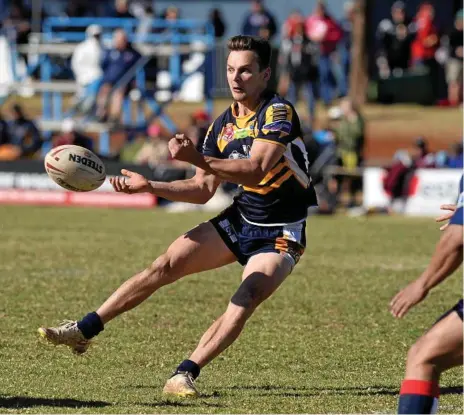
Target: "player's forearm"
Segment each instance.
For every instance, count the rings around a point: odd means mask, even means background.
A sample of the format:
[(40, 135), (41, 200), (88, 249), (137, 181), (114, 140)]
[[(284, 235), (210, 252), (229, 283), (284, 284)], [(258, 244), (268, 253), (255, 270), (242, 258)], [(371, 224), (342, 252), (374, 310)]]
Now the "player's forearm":
[(202, 204), (206, 203), (214, 192), (205, 186), (200, 186), (198, 182), (194, 179), (190, 179), (186, 180), (182, 180), (170, 182), (165, 182), (149, 181), (149, 192), (159, 197), (176, 202), (184, 202), (196, 204)]
[(456, 229), (449, 229), (449, 232), (442, 237), (437, 246), (430, 262), (427, 268), (419, 278), (418, 280), (427, 291), (433, 288), (453, 273), (461, 264), (463, 260), (462, 243), (462, 236), (456, 235)]
[(225, 159), (225, 160), (201, 155), (196, 166), (226, 181), (237, 184), (248, 186), (255, 186), (262, 180), (265, 175), (265, 173), (255, 161), (251, 159)]

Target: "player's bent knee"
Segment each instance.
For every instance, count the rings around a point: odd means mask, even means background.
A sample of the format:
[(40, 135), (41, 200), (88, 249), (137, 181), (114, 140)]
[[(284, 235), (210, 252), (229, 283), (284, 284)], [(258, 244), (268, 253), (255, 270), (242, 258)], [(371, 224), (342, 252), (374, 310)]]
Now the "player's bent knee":
[(412, 345), (408, 351), (407, 358), (407, 364), (410, 365), (416, 365), (422, 363), (424, 354), (423, 352), (422, 339), (421, 337), (417, 342)]
[(407, 364), (410, 368), (426, 365), (432, 367), (434, 371), (440, 372), (441, 370), (440, 365), (441, 357), (439, 353), (440, 348), (436, 346), (436, 339), (433, 337), (425, 335), (420, 338), (408, 351)]

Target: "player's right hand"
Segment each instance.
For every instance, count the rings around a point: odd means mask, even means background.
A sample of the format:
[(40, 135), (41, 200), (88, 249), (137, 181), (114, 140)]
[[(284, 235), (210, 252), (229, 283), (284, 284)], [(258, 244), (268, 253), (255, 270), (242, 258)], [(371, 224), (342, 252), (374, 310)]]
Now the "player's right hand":
[(130, 194), (137, 193), (141, 193), (148, 192), (150, 187), (149, 182), (145, 177), (137, 173), (123, 169), (121, 173), (124, 177), (118, 177), (110, 178), (110, 182), (116, 192), (120, 192)]
[(393, 316), (397, 318), (401, 318), (414, 306), (423, 300), (427, 295), (428, 291), (421, 282), (416, 280), (408, 285), (403, 289), (394, 297), (390, 303), (390, 311)]
[[(456, 210), (457, 206), (452, 204), (445, 204), (440, 206), (441, 210), (446, 210), (450, 211), (442, 215), (436, 218), (436, 222), (442, 222), (451, 219), (451, 218)], [(449, 223), (447, 223), (439, 228), (442, 231), (446, 229), (448, 227)]]

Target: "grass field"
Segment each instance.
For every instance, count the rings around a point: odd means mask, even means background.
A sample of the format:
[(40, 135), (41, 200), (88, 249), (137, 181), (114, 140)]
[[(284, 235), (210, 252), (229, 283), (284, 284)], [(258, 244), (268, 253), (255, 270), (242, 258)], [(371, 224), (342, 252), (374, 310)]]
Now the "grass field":
[[(432, 220), (383, 217), (363, 219), (333, 218), (310, 218), (308, 228), (308, 249), (295, 271), (273, 298), (263, 305), (249, 323), (243, 335), (235, 344), (203, 371), (197, 383), (205, 397), (195, 401), (170, 401), (163, 398), (160, 391), (174, 367), (192, 351), (204, 330), (224, 309), (239, 280), (241, 268), (237, 265), (191, 277), (163, 289), (140, 307), (110, 323), (86, 355), (77, 358), (65, 348), (54, 348), (37, 340), (36, 329), (42, 324), (54, 324), (65, 318), (78, 318), (97, 307), (120, 283), (160, 254), (173, 238), (207, 217), (201, 214), (168, 214), (161, 211), (100, 210), (69, 208), (0, 207), (0, 275), (2, 287), (0, 291), (0, 412), (48, 413), (392, 413), (396, 411), (397, 394), (403, 374), (407, 349), (439, 315), (456, 302), (462, 290), (461, 270), (436, 290), (402, 321), (395, 321), (388, 312), (387, 304), (396, 291), (418, 275), (426, 264), (439, 235), (438, 227)], [(462, 413), (462, 371), (457, 369), (443, 375), (440, 413)]]

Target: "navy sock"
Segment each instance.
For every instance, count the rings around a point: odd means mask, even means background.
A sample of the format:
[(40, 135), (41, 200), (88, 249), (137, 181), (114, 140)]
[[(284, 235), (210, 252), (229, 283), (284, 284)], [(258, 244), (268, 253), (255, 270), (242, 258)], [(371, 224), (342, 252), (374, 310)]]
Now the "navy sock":
[(435, 414), (438, 406), (439, 388), (437, 384), (431, 381), (413, 380), (403, 380), (398, 406), (398, 414)]
[(104, 325), (99, 316), (96, 312), (91, 312), (86, 315), (83, 319), (77, 322), (77, 326), (83, 335), (86, 339), (90, 339), (100, 333), (104, 329)]
[(198, 364), (190, 360), (184, 360), (177, 368), (174, 374), (174, 375), (183, 372), (189, 372), (195, 380), (199, 375), (200, 373), (200, 368)]

